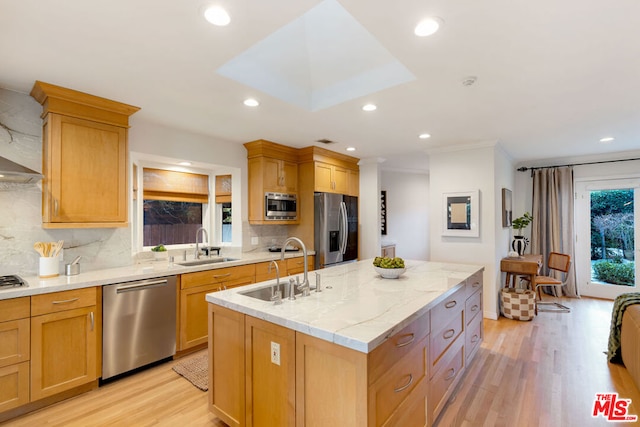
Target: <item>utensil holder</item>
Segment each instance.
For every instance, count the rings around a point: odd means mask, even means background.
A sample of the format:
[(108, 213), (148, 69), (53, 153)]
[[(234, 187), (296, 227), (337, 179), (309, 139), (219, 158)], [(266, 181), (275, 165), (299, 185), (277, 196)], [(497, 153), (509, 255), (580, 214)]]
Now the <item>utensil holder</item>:
[(80, 271), (80, 264), (76, 263), (77, 264), (66, 264), (65, 267), (65, 275), (68, 276), (74, 275), (78, 275)]
[(59, 275), (59, 257), (39, 257), (39, 278), (46, 278), (55, 277)]

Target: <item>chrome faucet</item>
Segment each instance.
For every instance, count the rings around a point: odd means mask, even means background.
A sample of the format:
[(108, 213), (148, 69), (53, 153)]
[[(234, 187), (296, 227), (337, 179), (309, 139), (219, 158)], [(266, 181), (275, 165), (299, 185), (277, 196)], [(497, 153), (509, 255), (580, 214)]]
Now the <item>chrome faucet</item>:
[(290, 237), (285, 240), (282, 246), (281, 253), (281, 260), (284, 260), (284, 257), (287, 244), (291, 241), (297, 242), (301, 247), (303, 251), (303, 259), (304, 267), (303, 284), (298, 285), (298, 289), (303, 291), (303, 296), (309, 296), (308, 266), (308, 262), (306, 246), (304, 244), (299, 238), (295, 237)]
[[(200, 258), (200, 254), (198, 240), (201, 230), (204, 234), (204, 238), (205, 237), (207, 241), (207, 246), (209, 243), (208, 233), (204, 227), (200, 227), (196, 232), (196, 243), (194, 259), (198, 259)], [(201, 242), (204, 243), (204, 241)]]
[(271, 301), (274, 301), (274, 305), (278, 305), (282, 303), (282, 294), (280, 290), (280, 279), (279, 268), (278, 264), (275, 260), (271, 260), (268, 268), (268, 272), (271, 273), (271, 266), (275, 264), (276, 274), (276, 284), (272, 286), (271, 291)]

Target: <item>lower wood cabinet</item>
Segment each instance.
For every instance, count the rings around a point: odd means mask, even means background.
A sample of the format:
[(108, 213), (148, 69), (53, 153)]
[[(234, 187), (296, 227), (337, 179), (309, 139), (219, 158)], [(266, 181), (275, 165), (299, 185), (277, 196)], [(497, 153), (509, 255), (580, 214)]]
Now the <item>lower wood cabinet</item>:
[(0, 301), (0, 413), (28, 403), (30, 398), (29, 387), (30, 334), (30, 297), (24, 297)]
[(295, 387), (296, 335), (294, 331), (262, 320), (247, 316), (245, 321), (246, 413), (246, 426), (295, 426), (295, 407), (296, 391)]
[(97, 288), (82, 289), (32, 296), (31, 301), (31, 401), (44, 398), (97, 380), (97, 344), (98, 332), (96, 315), (97, 311)]
[[(230, 426), (249, 426), (272, 425), (287, 426), (302, 425), (307, 427), (334, 425), (357, 426), (425, 426), (428, 419), (427, 399), (429, 387), (428, 369), (429, 317), (428, 312), (391, 337), (374, 351), (368, 354), (351, 349), (212, 304), (209, 307), (210, 402), (210, 411)], [(279, 357), (279, 365), (271, 358), (275, 343)]]
[(206, 294), (217, 291), (254, 283), (256, 272), (255, 264), (216, 269), (180, 275), (180, 286), (178, 330), (179, 330), (177, 347), (179, 351), (184, 351), (207, 343), (208, 332), (207, 327), (207, 307)]

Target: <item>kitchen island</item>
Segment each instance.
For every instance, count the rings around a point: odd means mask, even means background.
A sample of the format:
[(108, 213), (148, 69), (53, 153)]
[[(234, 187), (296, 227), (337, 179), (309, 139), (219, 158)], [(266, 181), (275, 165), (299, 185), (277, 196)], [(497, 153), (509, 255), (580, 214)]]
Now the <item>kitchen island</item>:
[[(277, 304), (243, 295), (248, 291), (269, 286), (270, 282), (209, 294), (209, 409), (228, 425), (350, 425), (359, 426), (382, 425), (429, 425), (434, 422), (476, 351), (482, 338), (482, 266), (406, 260), (407, 271), (398, 280), (383, 279), (374, 271), (371, 259), (320, 270), (322, 291)], [(310, 280), (312, 287), (315, 281), (312, 273)]]

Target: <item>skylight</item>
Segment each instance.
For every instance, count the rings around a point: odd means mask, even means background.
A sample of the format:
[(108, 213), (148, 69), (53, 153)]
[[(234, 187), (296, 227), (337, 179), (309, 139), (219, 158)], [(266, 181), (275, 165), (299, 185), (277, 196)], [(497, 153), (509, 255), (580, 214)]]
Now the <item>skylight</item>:
[(336, 0), (326, 0), (303, 15), (278, 30), (219, 68), (217, 72), (224, 76), (280, 99), (311, 111), (316, 111), (416, 79), (412, 73), (398, 61), (358, 22)]

